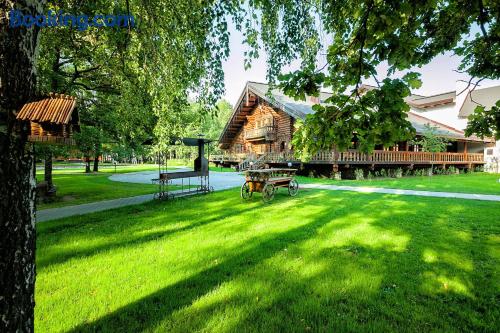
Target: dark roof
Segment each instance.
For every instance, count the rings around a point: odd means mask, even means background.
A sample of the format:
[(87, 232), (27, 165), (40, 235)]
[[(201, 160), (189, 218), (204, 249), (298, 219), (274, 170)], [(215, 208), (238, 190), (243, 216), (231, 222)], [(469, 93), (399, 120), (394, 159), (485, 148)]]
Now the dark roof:
[(181, 144), (187, 146), (197, 146), (202, 144), (206, 144), (212, 142), (213, 140), (201, 138), (186, 138), (174, 137), (170, 139), (170, 144), (172, 145), (176, 145)]
[(76, 98), (71, 96), (60, 94), (50, 94), (49, 97), (34, 102), (26, 103), (19, 112), (16, 117), (18, 120), (31, 121), (40, 123), (45, 122), (57, 124), (67, 124), (70, 122), (72, 113), (76, 106)]
[(407, 118), (415, 129), (418, 134), (422, 134), (425, 129), (425, 125), (431, 125), (435, 130), (437, 135), (445, 138), (454, 139), (459, 139), (471, 141), (477, 141), (482, 142), (489, 141), (486, 139), (484, 140), (476, 136), (465, 137), (465, 133), (461, 130), (452, 127), (436, 121), (432, 120), (414, 112), (409, 111)]
[[(274, 89), (269, 92), (270, 88), (268, 84), (255, 82), (247, 82), (246, 86), (234, 108), (232, 115), (221, 135), (219, 142), (223, 145), (227, 145), (230, 141), (237, 133), (243, 125), (247, 115), (251, 113), (253, 109), (260, 99), (265, 101), (277, 108), (279, 108), (292, 117), (298, 119), (304, 119), (309, 114), (315, 113), (311, 106), (318, 103), (309, 97), (304, 101), (297, 101), (290, 97), (285, 95), (280, 89)], [(438, 135), (446, 138), (479, 141), (484, 141), (477, 137), (466, 137), (463, 131), (419, 115), (413, 112), (408, 112), (408, 119), (418, 134), (422, 134), (425, 128), (424, 124), (428, 124), (436, 128)], [(326, 92), (321, 92), (319, 98), (321, 103), (333, 94)], [(427, 98), (417, 95), (412, 95), (406, 100), (409, 102), (420, 99), (424, 100)], [(367, 89), (372, 89), (376, 87), (362, 85)]]

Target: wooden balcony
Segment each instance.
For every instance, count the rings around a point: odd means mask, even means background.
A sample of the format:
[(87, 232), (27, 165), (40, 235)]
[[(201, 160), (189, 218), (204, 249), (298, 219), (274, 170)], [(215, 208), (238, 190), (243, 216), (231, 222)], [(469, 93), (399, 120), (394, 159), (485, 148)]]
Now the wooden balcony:
[(261, 140), (268, 141), (272, 141), (276, 140), (276, 136), (277, 128), (274, 126), (265, 126), (258, 128), (254, 129), (245, 131), (245, 135), (244, 136), (245, 140), (250, 141), (257, 141)]
[[(367, 154), (354, 150), (350, 150), (345, 152), (327, 151), (320, 152), (314, 155), (307, 163), (316, 164), (376, 164), (380, 165), (399, 164), (431, 165), (429, 164), (463, 164), (484, 164), (484, 154), (480, 153), (453, 153), (443, 152), (439, 153), (419, 152), (393, 151), (375, 151), (371, 154)], [(298, 158), (294, 156), (293, 152), (288, 152), (284, 153), (266, 153), (260, 157), (264, 163), (272, 163), (301, 162)], [(241, 162), (246, 159), (247, 154), (224, 155), (212, 156), (211, 161)]]

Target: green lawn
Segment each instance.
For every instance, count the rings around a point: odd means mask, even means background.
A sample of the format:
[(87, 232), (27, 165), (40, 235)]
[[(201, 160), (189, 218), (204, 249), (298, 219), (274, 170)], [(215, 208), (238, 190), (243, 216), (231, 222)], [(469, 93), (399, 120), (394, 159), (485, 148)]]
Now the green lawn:
[[(86, 203), (132, 196), (153, 193), (158, 190), (158, 186), (147, 184), (127, 183), (108, 180), (109, 174), (59, 174), (53, 174), (53, 181), (57, 189), (57, 195), (53, 202), (47, 203), (39, 203), (36, 209), (43, 209), (82, 204)], [(38, 180), (44, 179), (42, 175), (37, 175)]]
[[(153, 171), (158, 170), (158, 165), (152, 164), (138, 164), (134, 165), (118, 165), (115, 172), (114, 166), (106, 165), (105, 167), (99, 166), (99, 173), (109, 173), (107, 174), (135, 172), (144, 171)], [(65, 166), (64, 169), (54, 169), (52, 174), (85, 174), (85, 166), (72, 166), (74, 167)], [(37, 170), (37, 175), (43, 175), (44, 171), (42, 168), (41, 170)]]
[(357, 180), (345, 180), (337, 181), (324, 178), (320, 178), (298, 177), (300, 183), (321, 183), (337, 185), (376, 187), (430, 191), (489, 194), (500, 194), (500, 174), (478, 173), (471, 174), (449, 175), (435, 175), (430, 177), (426, 176), (416, 177), (392, 178), (356, 181)]
[(500, 313), (500, 244), (499, 203), (478, 201), (312, 190), (302, 190), (296, 198), (289, 198), (282, 190), (271, 204), (263, 204), (258, 194), (248, 202), (242, 202), (236, 189), (207, 195), (149, 204), (37, 224), (37, 265), (35, 325), (38, 332), (137, 332), (142, 331), (173, 332), (294, 332), (315, 331), (336, 332), (387, 331), (426, 332), (458, 332), (465, 331), (498, 332)]
[(231, 168), (223, 167), (210, 166), (209, 169), (210, 171), (223, 172), (235, 172), (235, 170)]

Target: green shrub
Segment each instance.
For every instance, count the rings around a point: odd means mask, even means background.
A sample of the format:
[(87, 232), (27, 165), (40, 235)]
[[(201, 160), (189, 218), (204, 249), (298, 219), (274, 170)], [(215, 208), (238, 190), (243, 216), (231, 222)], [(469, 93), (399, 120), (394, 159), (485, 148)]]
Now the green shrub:
[(364, 173), (363, 169), (355, 169), (354, 172), (356, 181), (357, 180), (363, 180), (364, 178)]
[(368, 171), (367, 178), (368, 180), (372, 180), (374, 177), (374, 176), (371, 171)]
[(386, 178), (387, 176), (387, 172), (386, 170), (382, 168), (380, 171), (380, 175), (382, 178)]
[(425, 171), (425, 169), (418, 169), (414, 170), (414, 176), (423, 176)]
[(397, 178), (402, 178), (403, 176), (403, 170), (401, 168), (397, 168), (394, 172), (394, 177)]
[(446, 170), (442, 168), (434, 168), (433, 173), (438, 175), (445, 174), (446, 172)]

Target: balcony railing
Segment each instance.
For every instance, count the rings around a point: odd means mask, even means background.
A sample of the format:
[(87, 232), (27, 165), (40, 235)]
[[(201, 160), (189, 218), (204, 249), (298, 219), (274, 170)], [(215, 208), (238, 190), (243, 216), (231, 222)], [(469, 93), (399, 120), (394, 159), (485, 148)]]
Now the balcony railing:
[[(350, 150), (345, 152), (327, 151), (320, 152), (311, 157), (308, 163), (317, 164), (455, 164), (484, 163), (484, 155), (481, 153), (454, 153), (442, 152), (438, 153), (420, 152), (392, 151), (375, 151), (371, 154), (367, 154), (354, 150)], [(292, 152), (271, 152), (260, 156), (264, 163), (301, 162)], [(228, 161), (241, 162), (247, 158), (247, 154), (227, 154), (221, 156), (211, 157), (211, 160)]]
[(258, 140), (263, 139), (261, 140), (271, 141), (276, 139), (276, 127), (274, 126), (266, 126), (262, 127), (246, 131), (244, 136), (246, 140)]
[[(316, 154), (311, 157), (310, 163), (330, 163), (353, 164), (436, 164), (481, 163), (485, 162), (483, 153), (458, 153), (440, 152), (436, 153), (424, 152), (390, 151), (375, 151), (370, 154), (363, 153), (355, 150), (350, 150), (345, 152), (327, 151), (323, 151)], [(299, 161), (291, 151), (287, 153), (266, 153), (266, 159), (268, 163), (288, 161)]]

